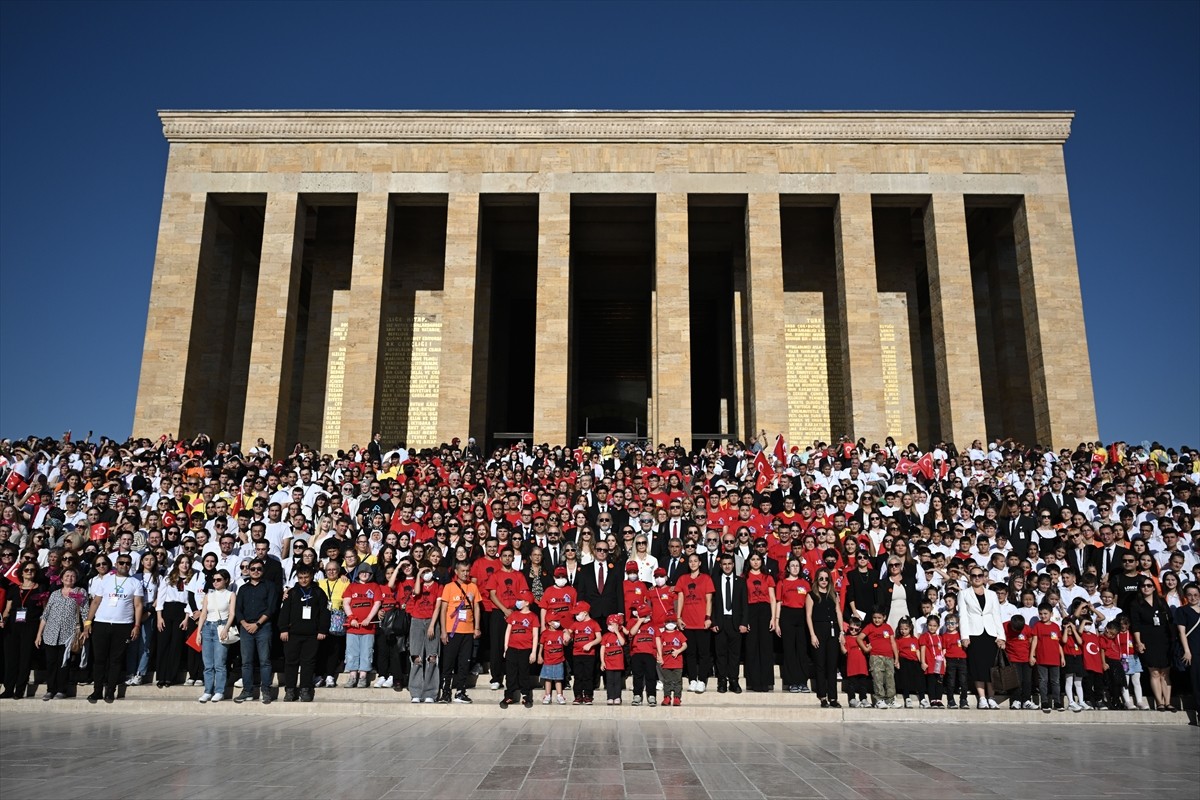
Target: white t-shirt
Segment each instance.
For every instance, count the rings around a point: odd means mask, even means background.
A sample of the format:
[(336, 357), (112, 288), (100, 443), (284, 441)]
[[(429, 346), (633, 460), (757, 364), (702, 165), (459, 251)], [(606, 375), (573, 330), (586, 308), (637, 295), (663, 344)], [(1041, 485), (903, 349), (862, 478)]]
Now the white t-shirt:
[(113, 572), (92, 582), (90, 595), (101, 599), (94, 618), (95, 622), (129, 624), (134, 622), (134, 612), (135, 598), (144, 598), (145, 594), (141, 579), (128, 576), (121, 578)]

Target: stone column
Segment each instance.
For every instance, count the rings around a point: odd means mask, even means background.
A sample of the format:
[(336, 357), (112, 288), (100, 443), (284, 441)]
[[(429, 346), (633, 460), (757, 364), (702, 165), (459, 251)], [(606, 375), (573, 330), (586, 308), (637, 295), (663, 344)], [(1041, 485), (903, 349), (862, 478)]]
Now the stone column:
[(188, 362), (207, 201), (206, 193), (168, 193), (163, 199), (133, 431), (134, 436), (155, 439), (167, 432), (181, 437), (194, 436), (198, 431), (179, 431)]
[(747, 196), (746, 267), (746, 304), (749, 341), (748, 353), (749, 399), (745, 435), (746, 442), (754, 440), (765, 429), (769, 445), (776, 435), (786, 430), (788, 422), (788, 408), (783, 306), (784, 302), (780, 207), (778, 194), (751, 194)]
[[(303, 242), (303, 207), (296, 192), (277, 192), (267, 196), (248, 379), (244, 419), (241, 442), (249, 448), (260, 436), (271, 445), (273, 454), (280, 457), (296, 443), (286, 442), (294, 356), (296, 323)], [(323, 402), (323, 398), (312, 398), (312, 402)]]
[[(846, 419), (851, 429), (848, 433), (854, 438), (865, 437), (869, 443), (884, 441), (886, 427), (884, 399), (887, 388), (883, 378), (880, 333), (880, 320), (873, 231), (872, 203), (870, 194), (840, 194), (835, 218), (835, 248), (843, 372), (846, 395)], [(835, 438), (844, 432), (833, 431)]]
[(351, 283), (344, 363), (345, 379), (339, 439), (341, 448), (357, 442), (363, 448), (371, 440), (378, 417), (377, 401), (379, 368), (381, 360), (380, 327), (385, 290), (389, 282), (391, 239), (391, 217), (388, 193), (364, 193), (357, 196), (354, 245), (351, 266)]
[(1098, 429), (1069, 203), (1065, 190), (1060, 194), (1026, 196), (1014, 214), (1014, 233), (1032, 391), (1036, 433), (1040, 444), (1057, 447), (1075, 447), (1079, 442), (1097, 439)]
[(956, 194), (933, 194), (924, 214), (925, 238), (930, 297), (933, 343), (942, 438), (953, 441), (961, 450), (977, 438), (986, 439), (986, 431), (971, 271), (963, 196)]
[(654, 324), (653, 429), (652, 434), (659, 442), (672, 443), (677, 436), (686, 448), (691, 448), (692, 426), (689, 264), (688, 237), (688, 199), (686, 194), (658, 194), (656, 200), (656, 247)]
[(478, 193), (451, 193), (448, 200), (440, 363), (439, 399), (437, 417), (438, 442), (408, 442), (413, 447), (431, 446), (458, 437), (465, 443), (467, 436), (478, 433), (470, 429), (473, 381), (474, 324), (475, 316), (480, 202)]
[(542, 193), (538, 200), (538, 248), (537, 259), (533, 418), (533, 438), (534, 442), (569, 443), (570, 364), (570, 193)]

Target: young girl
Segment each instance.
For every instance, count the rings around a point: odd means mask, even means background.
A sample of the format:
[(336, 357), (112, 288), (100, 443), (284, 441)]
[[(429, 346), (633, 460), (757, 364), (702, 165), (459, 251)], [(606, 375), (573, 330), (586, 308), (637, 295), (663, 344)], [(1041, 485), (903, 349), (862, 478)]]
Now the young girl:
[(925, 689), (926, 696), (921, 701), (921, 708), (942, 708), (942, 681), (946, 666), (945, 649), (940, 631), (940, 619), (932, 614), (926, 617), (926, 631), (919, 637), (921, 661), (924, 669)]
[(1083, 693), (1083, 681), (1085, 673), (1083, 662), (1082, 615), (1086, 613), (1086, 601), (1082, 598), (1077, 598), (1072, 604), (1063, 626), (1063, 647), (1065, 663), (1064, 670), (1064, 692), (1068, 709), (1075, 713), (1083, 711), (1086, 706)]
[(635, 620), (629, 632), (631, 669), (633, 676), (633, 697), (631, 705), (638, 706), (642, 705), (643, 692), (646, 696), (646, 702), (651, 707), (656, 706), (656, 686), (657, 678), (656, 661), (658, 628), (651, 621), (649, 617), (639, 615)]
[(1100, 643), (1104, 672), (1107, 699), (1106, 707), (1115, 711), (1123, 707), (1130, 709), (1134, 707), (1130, 696), (1122, 660), (1123, 654), (1119, 623), (1115, 619), (1106, 625)]
[(913, 708), (915, 704), (912, 695), (917, 695), (921, 700), (925, 700), (923, 673), (919, 640), (914, 634), (913, 624), (910, 618), (904, 617), (898, 623), (895, 643), (899, 657), (896, 679), (896, 692), (902, 696), (905, 708)]
[(606, 619), (607, 629), (603, 634), (601, 641), (601, 658), (607, 698), (606, 705), (620, 705), (624, 681), (624, 646), (626, 641), (622, 614), (612, 614)]
[(1083, 689), (1085, 702), (1082, 704), (1085, 711), (1102, 706), (1104, 696), (1103, 685), (1104, 666), (1100, 646), (1100, 637), (1091, 619), (1087, 618), (1080, 623), (1083, 652), (1082, 658), (1085, 672)]
[(562, 705), (566, 703), (563, 693), (563, 682), (565, 675), (565, 649), (570, 640), (570, 632), (563, 629), (558, 617), (550, 616), (540, 641), (542, 666), (540, 678), (544, 685), (545, 692), (541, 702), (545, 705), (550, 705), (552, 696), (557, 704)]
[[(946, 673), (944, 677), (944, 683), (947, 699), (947, 707), (952, 710), (959, 706), (967, 708), (967, 675), (966, 652), (961, 643), (961, 636), (959, 630), (959, 619), (955, 613), (945, 615), (945, 630), (941, 637), (945, 647), (946, 665)], [(959, 696), (957, 705), (955, 699), (956, 690)]]
[(668, 618), (663, 626), (664, 630), (658, 635), (656, 643), (657, 662), (661, 668), (664, 687), (664, 707), (681, 705), (683, 654), (689, 645), (683, 633), (677, 629), (677, 624), (674, 618)]
[(1043, 713), (1050, 713), (1052, 706), (1061, 711), (1065, 710), (1061, 703), (1060, 682), (1060, 671), (1066, 664), (1062, 646), (1062, 634), (1060, 626), (1053, 621), (1053, 607), (1046, 601), (1039, 606), (1039, 620), (1033, 627), (1031, 634), (1031, 643), (1029, 663), (1037, 668), (1041, 706)]
[(573, 663), (575, 676), (573, 684), (574, 699), (572, 705), (592, 705), (593, 699), (592, 693), (595, 677), (597, 648), (600, 644), (602, 636), (600, 626), (596, 621), (590, 618), (590, 604), (580, 601), (574, 606), (575, 619), (572, 623)]
[(900, 659), (895, 640), (895, 635), (882, 610), (874, 610), (872, 616), (872, 622), (859, 633), (858, 638), (863, 651), (869, 654), (869, 666), (877, 709), (893, 708), (896, 698), (895, 671), (900, 665)]
[[(1117, 619), (1119, 627), (1118, 639), (1121, 656), (1121, 662), (1125, 677), (1126, 690), (1125, 694), (1126, 708), (1130, 710), (1150, 710), (1149, 704), (1143, 694), (1142, 682), (1141, 678), (1143, 670), (1140, 658), (1135, 651), (1133, 637), (1130, 627), (1130, 621), (1128, 616), (1123, 613)], [(1131, 690), (1133, 699), (1128, 696)]]
[(1030, 662), (1030, 629), (1027, 625), (1025, 617), (1019, 613), (1013, 615), (1010, 621), (1005, 624), (1005, 651), (1010, 663), (1016, 667), (1020, 682), (1019, 690), (1011, 697), (1010, 709), (1015, 710), (1027, 709), (1031, 710), (1036, 708), (1032, 701), (1032, 666)]
[(846, 669), (844, 673), (844, 689), (849, 697), (850, 708), (869, 708), (871, 704), (869, 697), (871, 690), (871, 681), (869, 676), (867, 656), (860, 643), (859, 636), (862, 630), (862, 621), (853, 617), (848, 624), (847, 634), (844, 639), (846, 650)]

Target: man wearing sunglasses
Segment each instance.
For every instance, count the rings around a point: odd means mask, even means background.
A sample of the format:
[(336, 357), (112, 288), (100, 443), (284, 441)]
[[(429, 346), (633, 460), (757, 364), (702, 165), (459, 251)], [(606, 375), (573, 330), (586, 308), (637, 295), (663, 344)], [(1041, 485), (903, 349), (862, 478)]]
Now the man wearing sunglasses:
[(144, 591), (142, 581), (130, 577), (133, 556), (124, 553), (115, 559), (115, 572), (93, 579), (90, 590), (91, 602), (84, 624), (84, 636), (91, 636), (94, 679), (94, 690), (87, 700), (94, 705), (102, 697), (106, 703), (114, 703), (117, 684), (125, 661), (127, 643), (138, 638), (143, 613)]
[(237, 704), (253, 698), (255, 682), (254, 662), (257, 655), (262, 704), (269, 704), (273, 699), (271, 691), (272, 671), (270, 656), (272, 633), (271, 620), (280, 607), (280, 592), (274, 582), (264, 580), (264, 561), (260, 558), (255, 558), (250, 561), (247, 572), (248, 581), (239, 587), (233, 599), (231, 614), (241, 629), (240, 644), (242, 663), (242, 692), (234, 699)]

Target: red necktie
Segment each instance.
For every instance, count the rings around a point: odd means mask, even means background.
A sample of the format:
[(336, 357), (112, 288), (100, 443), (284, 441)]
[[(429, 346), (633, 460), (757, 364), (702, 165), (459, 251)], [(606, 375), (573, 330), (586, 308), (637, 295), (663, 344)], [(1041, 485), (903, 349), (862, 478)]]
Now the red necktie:
[(597, 562), (597, 588), (599, 593), (603, 593), (604, 583), (604, 578), (603, 565), (599, 562)]

